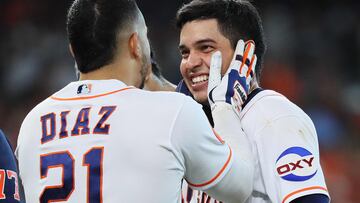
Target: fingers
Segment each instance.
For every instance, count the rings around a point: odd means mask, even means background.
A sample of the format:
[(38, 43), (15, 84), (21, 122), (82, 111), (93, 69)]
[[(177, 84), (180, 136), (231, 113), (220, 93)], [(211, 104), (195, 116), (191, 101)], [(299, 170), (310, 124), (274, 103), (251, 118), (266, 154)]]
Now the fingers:
[(243, 55), (244, 51), (245, 43), (243, 40), (239, 40), (235, 49), (235, 50), (232, 61), (230, 65), (230, 68), (228, 68), (227, 73), (229, 73), (232, 69), (238, 71), (241, 66), (242, 61), (243, 59)]
[(208, 83), (208, 93), (215, 87), (219, 85), (221, 81), (221, 74), (222, 58), (221, 53), (220, 51), (216, 51), (212, 56), (210, 66), (209, 78)]
[(257, 57), (258, 56), (254, 55), (253, 56), (250, 63), (249, 68), (246, 75), (246, 78), (250, 76), (248, 75), (251, 75), (251, 71), (254, 75), (257, 61)]
[(248, 71), (251, 64), (252, 59), (253, 61), (253, 57), (255, 50), (255, 45), (254, 41), (250, 40), (245, 43), (245, 48), (242, 63), (239, 70), (240, 75), (245, 76), (246, 76)]
[(243, 61), (241, 60), (240, 60), (239, 56), (243, 56), (244, 51), (245, 43), (243, 40), (239, 40), (237, 43), (237, 46), (236, 46), (233, 58), (233, 61), (237, 60), (239, 61)]

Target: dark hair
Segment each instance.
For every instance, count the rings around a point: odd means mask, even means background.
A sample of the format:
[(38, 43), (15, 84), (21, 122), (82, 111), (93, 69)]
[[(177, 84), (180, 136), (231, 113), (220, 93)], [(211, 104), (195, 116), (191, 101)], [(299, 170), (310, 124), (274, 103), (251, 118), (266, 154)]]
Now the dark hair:
[(263, 58), (266, 48), (263, 31), (262, 22), (258, 12), (254, 6), (248, 0), (194, 0), (191, 2), (184, 5), (178, 10), (176, 18), (176, 26), (180, 29), (188, 22), (196, 20), (216, 19), (218, 23), (220, 32), (229, 40), (234, 50), (239, 39), (246, 41), (252, 39), (255, 43), (256, 48), (255, 50), (258, 60), (256, 67), (256, 75), (258, 80), (260, 80), (260, 76), (263, 60)]
[(112, 62), (117, 45), (117, 34), (128, 27), (128, 25), (138, 17), (138, 8), (136, 2), (132, 0), (75, 0), (69, 10), (67, 18), (67, 28), (68, 36), (75, 58), (79, 71), (85, 73), (95, 70)]

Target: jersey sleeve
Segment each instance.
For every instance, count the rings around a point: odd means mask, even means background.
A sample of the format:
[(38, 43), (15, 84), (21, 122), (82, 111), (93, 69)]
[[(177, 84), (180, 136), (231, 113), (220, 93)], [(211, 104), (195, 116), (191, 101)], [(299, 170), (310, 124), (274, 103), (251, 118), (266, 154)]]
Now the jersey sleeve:
[(179, 112), (173, 127), (171, 142), (175, 151), (179, 156), (185, 171), (184, 177), (192, 188), (201, 190), (205, 190), (213, 186), (221, 180), (228, 172), (232, 164), (232, 152), (229, 146), (213, 131), (211, 126), (205, 115), (202, 111), (201, 106), (193, 101), (189, 98), (186, 98), (184, 103)]
[(20, 202), (19, 190), (18, 179), (18, 174), (15, 156), (14, 155), (10, 144), (0, 129), (0, 155), (1, 153), (0, 160), (0, 203), (4, 202), (9, 203), (16, 203)]
[(318, 143), (316, 132), (314, 127), (311, 121), (301, 119), (295, 116), (286, 116), (273, 121), (269, 121), (268, 124), (261, 129), (255, 134), (257, 141), (256, 149), (258, 154), (261, 170), (264, 178), (266, 191), (274, 202), (288, 203), (299, 197), (311, 194), (322, 194), (329, 196), (320, 162)]

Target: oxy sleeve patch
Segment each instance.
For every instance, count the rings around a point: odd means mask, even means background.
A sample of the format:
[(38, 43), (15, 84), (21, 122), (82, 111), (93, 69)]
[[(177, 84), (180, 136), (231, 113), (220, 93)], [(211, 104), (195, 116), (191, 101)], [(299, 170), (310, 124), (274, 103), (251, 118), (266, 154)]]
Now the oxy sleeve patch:
[(287, 149), (283, 152), (280, 155), (277, 159), (275, 165), (277, 174), (283, 179), (289, 181), (296, 181), (296, 182), (308, 180), (315, 176), (318, 170), (316, 162), (316, 157), (308, 150), (302, 147), (296, 147), (292, 147)]

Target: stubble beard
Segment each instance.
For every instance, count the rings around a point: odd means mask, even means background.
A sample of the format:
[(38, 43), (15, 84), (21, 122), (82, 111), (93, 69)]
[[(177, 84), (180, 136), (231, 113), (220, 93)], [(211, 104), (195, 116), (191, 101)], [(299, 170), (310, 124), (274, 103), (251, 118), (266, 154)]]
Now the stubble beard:
[(150, 58), (146, 57), (146, 56), (143, 52), (143, 57), (142, 57), (140, 73), (141, 78), (141, 82), (139, 88), (142, 89), (144, 88), (145, 84), (146, 77), (148, 73), (149, 69), (150, 68), (147, 68), (152, 66), (148, 64), (152, 64), (151, 63)]

